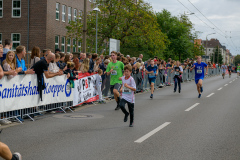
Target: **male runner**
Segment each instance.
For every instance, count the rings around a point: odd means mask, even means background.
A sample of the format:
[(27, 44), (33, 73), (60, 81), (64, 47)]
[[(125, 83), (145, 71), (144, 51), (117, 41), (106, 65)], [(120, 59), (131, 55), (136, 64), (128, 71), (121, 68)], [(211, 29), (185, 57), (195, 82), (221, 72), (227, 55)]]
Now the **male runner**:
[(150, 64), (146, 69), (146, 74), (148, 74), (148, 77), (151, 88), (151, 93), (150, 98), (153, 98), (154, 86), (156, 79), (157, 74), (158, 76), (158, 67), (154, 65), (154, 60), (152, 59), (150, 60)]
[(208, 66), (205, 62), (201, 62), (202, 58), (201, 60), (201, 56), (198, 56), (197, 59), (197, 63), (194, 63), (192, 68), (190, 70), (191, 72), (194, 68), (195, 70), (195, 82), (197, 86), (197, 90), (199, 94), (198, 98), (201, 98), (201, 94), (203, 91), (202, 83), (204, 78), (204, 69), (206, 66), (206, 76), (208, 73)]
[(229, 78), (231, 78), (232, 67), (230, 63), (228, 66)]
[(122, 82), (119, 78), (123, 76), (124, 65), (121, 61), (117, 61), (117, 52), (113, 51), (111, 53), (111, 57), (113, 61), (109, 63), (106, 70), (108, 76), (109, 74), (110, 76), (110, 82), (111, 88), (110, 86), (111, 91), (114, 95), (114, 97), (117, 103), (117, 108), (116, 106), (115, 110), (119, 110), (120, 108), (119, 104), (120, 102), (120, 96), (119, 92), (122, 84)]
[(239, 78), (240, 70), (240, 64), (238, 64), (237, 69), (237, 78)]
[(223, 79), (224, 79), (225, 73), (226, 73), (227, 65), (226, 67), (225, 63), (221, 66)]

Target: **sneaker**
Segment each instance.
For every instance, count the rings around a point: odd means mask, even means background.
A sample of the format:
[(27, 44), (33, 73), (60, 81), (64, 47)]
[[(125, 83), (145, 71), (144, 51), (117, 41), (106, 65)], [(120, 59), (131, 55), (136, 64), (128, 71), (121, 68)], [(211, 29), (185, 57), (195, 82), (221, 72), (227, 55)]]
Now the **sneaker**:
[(124, 122), (127, 122), (129, 114), (128, 112), (126, 115), (125, 113)]
[(17, 160), (22, 160), (22, 157), (20, 153), (16, 152), (13, 154), (13, 157)]
[(130, 123), (129, 127), (133, 127), (133, 123), (134, 125), (133, 121), (132, 123)]
[(181, 93), (181, 90), (179, 90), (179, 93)]
[(175, 93), (176, 91), (177, 90), (172, 91)]
[(200, 87), (201, 94), (203, 91), (203, 87)]
[(153, 94), (151, 94), (150, 96), (151, 100), (153, 98)]
[(115, 110), (119, 110), (120, 108), (120, 106), (118, 104), (116, 108), (115, 109)]
[(201, 98), (201, 94), (199, 94), (198, 98)]
[(1, 121), (0, 119), (0, 124), (3, 125), (7, 125), (12, 123), (12, 122), (6, 119), (2, 119)]

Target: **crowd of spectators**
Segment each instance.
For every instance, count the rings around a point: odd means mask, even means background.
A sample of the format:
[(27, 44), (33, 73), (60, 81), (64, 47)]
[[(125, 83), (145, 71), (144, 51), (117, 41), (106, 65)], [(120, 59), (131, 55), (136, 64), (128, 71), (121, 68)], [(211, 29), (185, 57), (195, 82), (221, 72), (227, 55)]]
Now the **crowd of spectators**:
[[(48, 49), (44, 49), (41, 54), (40, 48), (36, 46), (32, 48), (30, 58), (30, 66), (28, 69), (24, 60), (26, 53), (26, 49), (24, 46), (20, 46), (16, 47), (16, 51), (11, 51), (12, 45), (12, 41), (8, 39), (5, 42), (5, 46), (0, 46), (0, 79), (5, 75), (9, 79), (13, 78), (19, 74), (37, 74), (38, 90), (40, 94), (40, 98), (42, 99), (42, 91), (45, 88), (43, 74), (44, 74), (46, 78), (51, 78), (57, 76), (63, 75), (65, 74), (69, 79), (71, 83), (71, 87), (75, 87), (73, 81), (78, 78), (78, 73), (100, 73), (103, 83), (106, 78), (106, 71), (108, 64), (113, 61), (109, 55), (99, 55), (95, 53), (92, 54), (88, 53), (80, 53), (80, 55), (74, 55), (71, 53), (62, 53), (60, 49), (56, 49), (54, 53)], [(144, 62), (143, 59), (143, 55), (141, 54), (137, 57), (132, 57), (129, 55), (124, 55), (119, 52), (117, 54), (117, 60), (123, 62), (124, 66), (128, 64), (132, 66), (132, 74), (137, 74), (142, 76), (139, 77), (140, 81), (135, 84), (143, 83), (143, 77), (145, 73), (146, 69), (150, 64), (150, 60), (154, 60), (154, 64), (159, 70), (163, 74), (165, 85), (172, 85), (166, 80), (167, 76), (167, 71), (171, 69), (176, 65), (176, 61), (170, 58), (166, 61), (163, 59), (155, 57)], [(180, 64), (184, 70), (191, 68), (195, 61), (192, 59), (187, 59)], [(215, 68), (221, 65), (213, 64), (213, 65), (209, 62), (208, 64), (210, 68)], [(104, 82), (101, 88), (102, 90), (104, 87)]]

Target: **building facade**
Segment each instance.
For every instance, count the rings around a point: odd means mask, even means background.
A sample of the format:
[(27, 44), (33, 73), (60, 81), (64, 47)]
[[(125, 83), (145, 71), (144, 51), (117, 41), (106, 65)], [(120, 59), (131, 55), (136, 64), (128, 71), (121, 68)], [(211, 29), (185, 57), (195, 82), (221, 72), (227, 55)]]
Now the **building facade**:
[[(38, 46), (41, 50), (44, 49), (49, 49), (54, 50), (58, 48), (63, 52), (67, 53), (79, 51), (81, 50), (81, 43), (76, 41), (75, 39), (68, 39), (66, 36), (67, 31), (66, 27), (69, 23), (69, 21), (75, 21), (81, 17), (83, 13), (84, 7), (84, 0), (0, 0), (0, 21), (1, 25), (0, 34), (0, 43), (4, 44), (4, 39), (12, 39), (13, 43), (13, 50), (19, 45), (25, 45), (29, 52), (34, 46)], [(87, 0), (87, 11), (91, 11), (91, 3)]]

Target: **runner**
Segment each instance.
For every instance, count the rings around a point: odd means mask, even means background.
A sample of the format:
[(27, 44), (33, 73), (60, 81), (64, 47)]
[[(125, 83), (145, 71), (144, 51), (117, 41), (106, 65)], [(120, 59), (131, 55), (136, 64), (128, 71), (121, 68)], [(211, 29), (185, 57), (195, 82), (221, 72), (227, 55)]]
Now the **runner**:
[(180, 63), (178, 60), (176, 63), (176, 66), (174, 66), (171, 72), (171, 74), (174, 70), (175, 71), (174, 80), (174, 93), (175, 93), (177, 89), (177, 84), (178, 86), (178, 90), (180, 94), (181, 90), (181, 74), (183, 74), (183, 69), (181, 65), (180, 67)]
[(150, 65), (147, 67), (146, 74), (148, 74), (148, 77), (151, 88), (151, 93), (150, 98), (153, 98), (154, 86), (156, 79), (157, 74), (158, 76), (158, 67), (154, 65), (154, 61), (152, 58), (150, 61)]
[(222, 71), (222, 75), (223, 79), (224, 79), (227, 67), (225, 64), (225, 62), (221, 67)]
[(206, 66), (206, 76), (208, 73), (208, 66), (205, 62), (201, 62), (202, 58), (201, 60), (201, 56), (198, 56), (197, 59), (197, 63), (195, 63), (193, 64), (193, 68), (190, 69), (191, 72), (194, 68), (195, 70), (195, 82), (197, 86), (197, 90), (199, 94), (198, 98), (201, 98), (201, 94), (203, 91), (202, 83), (204, 78), (204, 69)]
[(239, 78), (240, 70), (240, 64), (238, 64), (237, 69), (237, 78)]
[(110, 89), (112, 94), (114, 94), (114, 97), (117, 103), (117, 108), (116, 106), (115, 110), (119, 110), (120, 108), (119, 104), (120, 102), (120, 96), (119, 91), (121, 87), (122, 83), (122, 82), (119, 78), (123, 76), (124, 65), (121, 61), (117, 61), (117, 52), (113, 51), (111, 53), (111, 57), (113, 61), (109, 63), (106, 70), (108, 76), (109, 74), (110, 76), (110, 85), (111, 85)]
[[(123, 84), (120, 90), (121, 93), (122, 91), (122, 98), (120, 102), (120, 106), (122, 111), (125, 115), (124, 118), (124, 122), (127, 122), (129, 114), (130, 114), (130, 123), (129, 127), (133, 127), (134, 115), (134, 106), (135, 100), (134, 91), (136, 91), (136, 84), (133, 78), (134, 77), (131, 77), (132, 70), (132, 66), (130, 65), (126, 65), (124, 68), (124, 75), (126, 75), (122, 77), (122, 84)], [(126, 102), (128, 104), (128, 108), (129, 112), (126, 111), (125, 106)]]
[(230, 63), (228, 66), (229, 78), (231, 78), (232, 67)]

